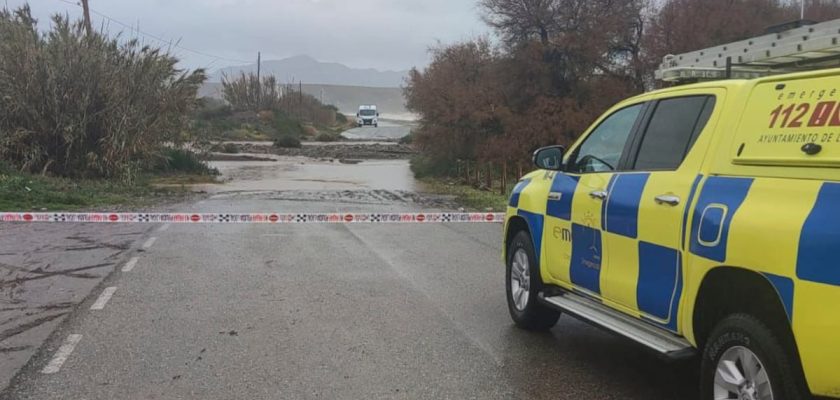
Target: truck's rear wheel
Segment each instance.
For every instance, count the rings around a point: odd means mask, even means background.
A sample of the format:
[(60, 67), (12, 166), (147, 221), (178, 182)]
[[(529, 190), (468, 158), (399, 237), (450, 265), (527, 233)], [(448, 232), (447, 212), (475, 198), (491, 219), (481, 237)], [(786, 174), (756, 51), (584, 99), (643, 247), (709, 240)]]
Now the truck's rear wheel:
[(809, 398), (808, 394), (797, 384), (796, 370), (789, 356), (790, 352), (785, 350), (770, 328), (756, 318), (746, 314), (736, 314), (725, 318), (714, 328), (705, 347), (701, 364), (701, 400), (737, 399), (760, 400), (796, 400)]
[(524, 231), (519, 231), (510, 242), (507, 254), (506, 277), (506, 289), (508, 306), (512, 319), (518, 327), (530, 330), (543, 330), (548, 329), (555, 325), (560, 315), (558, 311), (548, 308), (539, 302), (537, 296), (542, 287), (538, 264), (530, 235)]

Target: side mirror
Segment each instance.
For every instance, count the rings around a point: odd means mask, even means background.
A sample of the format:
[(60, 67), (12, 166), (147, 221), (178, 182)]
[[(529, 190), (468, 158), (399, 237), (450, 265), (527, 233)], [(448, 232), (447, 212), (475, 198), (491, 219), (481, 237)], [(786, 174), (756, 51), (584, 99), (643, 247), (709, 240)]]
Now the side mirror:
[(359, 117), (360, 115), (361, 114), (357, 112), (356, 115), (356, 117)]
[(533, 155), (533, 162), (537, 168), (546, 170), (557, 171), (562, 169), (563, 156), (565, 151), (565, 147), (558, 145), (550, 146), (543, 147), (535, 151)]
[(378, 118), (380, 114), (377, 112), (376, 115)]

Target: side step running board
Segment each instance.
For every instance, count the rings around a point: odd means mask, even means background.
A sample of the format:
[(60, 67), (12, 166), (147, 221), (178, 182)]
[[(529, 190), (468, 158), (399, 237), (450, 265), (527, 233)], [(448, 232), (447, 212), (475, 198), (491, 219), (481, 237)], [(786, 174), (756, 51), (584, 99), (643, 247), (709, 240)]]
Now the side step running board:
[(647, 347), (669, 358), (676, 359), (688, 358), (695, 354), (695, 350), (691, 344), (683, 338), (639, 320), (577, 294), (567, 292), (561, 295), (546, 297), (541, 293), (540, 298), (545, 304), (581, 319), (626, 337)]

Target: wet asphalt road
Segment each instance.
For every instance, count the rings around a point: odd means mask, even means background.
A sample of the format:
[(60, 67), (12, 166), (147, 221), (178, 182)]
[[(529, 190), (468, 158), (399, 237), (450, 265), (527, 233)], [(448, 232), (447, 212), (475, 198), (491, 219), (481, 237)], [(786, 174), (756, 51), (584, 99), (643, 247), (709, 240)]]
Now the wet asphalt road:
[[(696, 369), (690, 364), (669, 364), (631, 343), (565, 316), (549, 333), (530, 333), (514, 328), (508, 316), (504, 295), (503, 266), (500, 260), (501, 226), (482, 224), (467, 225), (443, 224), (435, 225), (172, 225), (165, 230), (150, 229), (123, 258), (137, 256), (139, 261), (129, 273), (118, 270), (73, 311), (1, 397), (12, 399), (229, 399), (236, 398), (269, 399), (449, 398), (457, 399), (692, 399), (696, 388)], [(307, 211), (396, 211), (417, 209), (422, 206), (401, 196), (380, 195), (343, 202), (341, 196), (285, 196), (266, 191), (216, 195), (190, 209), (207, 212), (243, 212), (260, 210)], [(40, 373), (69, 334), (83, 335), (57, 374)], [(117, 288), (102, 310), (89, 310), (104, 286)], [(145, 252), (140, 248), (151, 236), (158, 238)]]
[(64, 226), (53, 224), (0, 224), (0, 392), (23, 365), (25, 365), (52, 333), (90, 293), (103, 279), (111, 274), (124, 255), (132, 251), (132, 243), (142, 239), (152, 226), (126, 225), (94, 226), (90, 225)]

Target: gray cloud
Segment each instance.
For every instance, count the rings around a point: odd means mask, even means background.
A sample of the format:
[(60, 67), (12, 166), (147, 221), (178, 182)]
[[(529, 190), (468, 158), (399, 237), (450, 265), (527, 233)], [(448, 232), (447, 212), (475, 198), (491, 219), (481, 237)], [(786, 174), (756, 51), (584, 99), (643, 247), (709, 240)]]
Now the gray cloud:
[[(263, 59), (276, 59), (306, 53), (319, 60), (339, 62), (355, 67), (368, 67), (391, 70), (400, 70), (428, 64), (427, 48), (439, 41), (447, 43), (480, 35), (489, 31), (480, 21), (474, 0), (177, 0), (133, 0), (90, 0), (91, 8), (112, 18), (133, 26), (139, 25), (140, 30), (167, 39), (180, 39), (181, 46), (236, 60), (254, 60), (258, 51), (262, 51)], [(33, 13), (45, 24), (51, 14), (58, 12), (81, 17), (80, 7), (57, 0), (30, 0)], [(235, 61), (219, 60), (176, 49), (186, 67), (237, 65)], [(115, 23), (106, 21), (95, 13), (92, 18), (97, 25), (107, 23), (111, 32), (127, 30)], [(9, 7), (18, 7), (25, 0), (5, 0)]]

